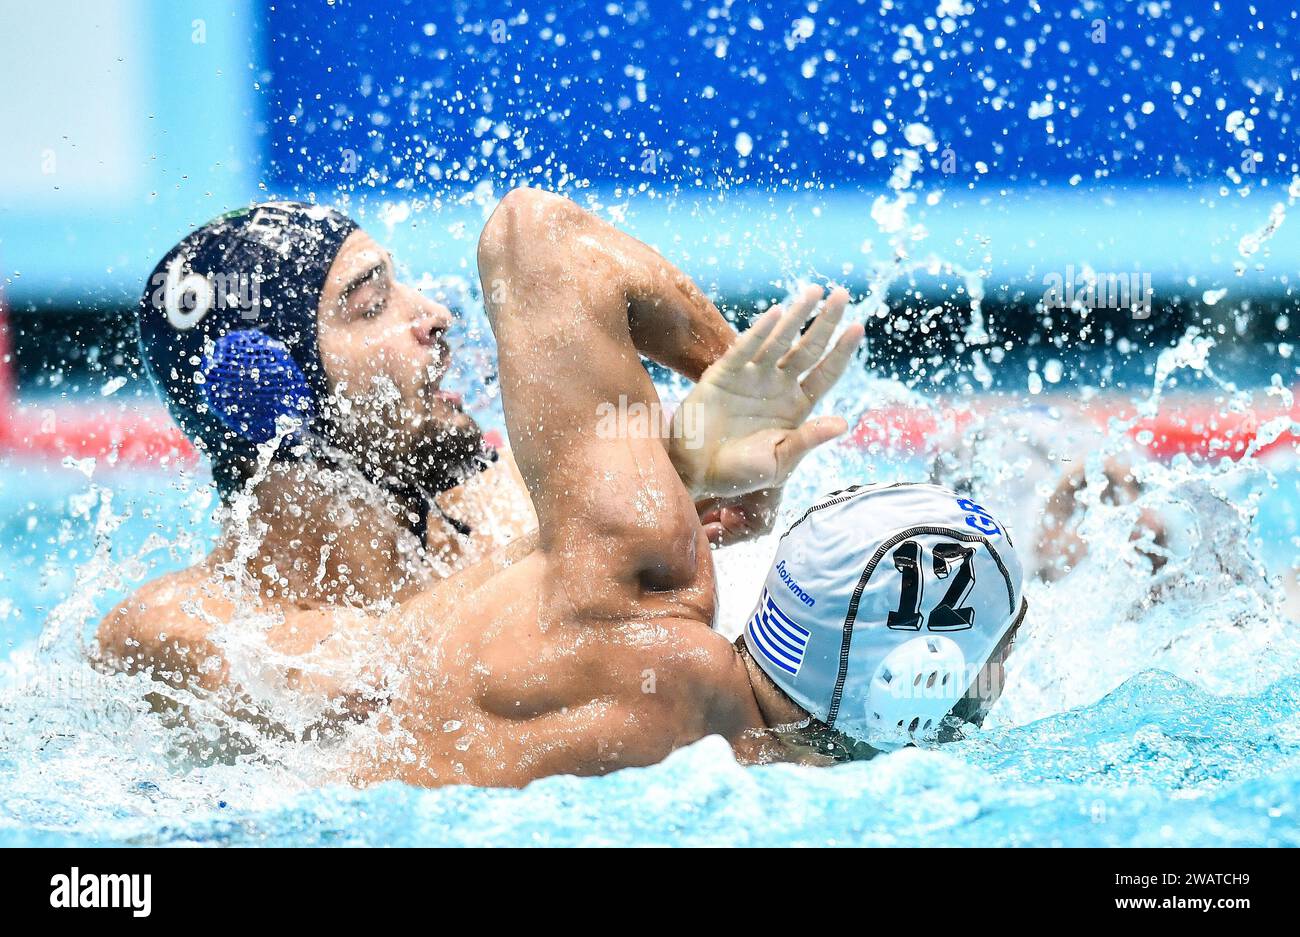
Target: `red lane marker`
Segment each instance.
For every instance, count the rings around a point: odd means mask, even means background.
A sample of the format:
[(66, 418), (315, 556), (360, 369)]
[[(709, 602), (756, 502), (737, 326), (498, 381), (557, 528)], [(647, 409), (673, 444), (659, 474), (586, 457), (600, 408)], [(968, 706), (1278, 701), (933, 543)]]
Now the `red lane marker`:
[[(187, 468), (197, 464), (198, 455), (159, 403), (130, 411), (62, 402), (45, 407), (15, 405), (14, 367), (3, 293), (0, 289), (0, 454), (9, 452), (53, 459), (91, 457), (124, 467)], [(1203, 458), (1242, 458), (1267, 422), (1287, 415), (1290, 422), (1274, 441), (1260, 447), (1258, 455), (1300, 443), (1294, 427), (1300, 423), (1300, 388), (1295, 388), (1295, 401), (1288, 412), (1275, 397), (1265, 398), (1252, 410), (1226, 413), (1213, 401), (1165, 400), (1158, 416), (1139, 419), (1127, 432), (1137, 445), (1162, 459), (1182, 453)], [(850, 433), (850, 441), (871, 452), (921, 456), (949, 443), (994, 405), (982, 401), (954, 407), (912, 407), (894, 404), (866, 412)], [(1113, 419), (1126, 423), (1136, 415), (1130, 403), (1094, 400), (1081, 409), (1103, 429)], [(496, 448), (505, 445), (501, 432), (489, 429), (484, 438)]]
[[(1295, 429), (1300, 420), (1300, 387), (1293, 390), (1293, 404), (1288, 410), (1275, 398), (1263, 398), (1252, 409), (1236, 412), (1226, 411), (1220, 403), (1190, 400), (1164, 403), (1156, 416), (1139, 418), (1127, 433), (1138, 446), (1161, 458), (1182, 454), (1208, 459), (1230, 458), (1235, 460), (1242, 458), (1258, 438), (1261, 430), (1273, 420), (1284, 419), (1287, 423), (1273, 441), (1260, 445), (1254, 454), (1263, 455), (1300, 442)], [(1135, 410), (1127, 405), (1111, 411), (1093, 413), (1094, 421), (1103, 427), (1113, 418), (1125, 423), (1135, 418)]]
[(920, 455), (929, 453), (945, 440), (962, 431), (980, 415), (980, 411), (972, 407), (933, 409), (898, 405), (874, 409), (863, 415), (850, 434), (850, 441), (870, 452), (885, 452), (903, 455)]
[[(8, 452), (53, 460), (95, 458), (117, 466), (143, 468), (191, 468), (200, 461), (196, 449), (173, 422), (163, 406), (141, 407), (127, 413), (59, 402), (46, 407), (31, 405), (7, 408), (0, 416), (4, 431), (0, 435), (0, 454)], [(495, 430), (487, 430), (484, 438), (492, 447), (501, 448), (506, 444), (502, 434)]]
[[(54, 459), (92, 457), (128, 467), (191, 467), (199, 461), (195, 450), (170, 419), (162, 405), (129, 413), (99, 411), (64, 402), (47, 407), (11, 406), (11, 397), (0, 397), (0, 453), (10, 452)], [(1215, 404), (1194, 402), (1166, 403), (1157, 417), (1139, 419), (1126, 433), (1138, 447), (1163, 460), (1180, 453), (1199, 458), (1241, 458), (1256, 439), (1263, 425), (1278, 417), (1287, 416), (1292, 425), (1284, 428), (1275, 440), (1258, 448), (1259, 456), (1300, 442), (1292, 427), (1300, 423), (1300, 403), (1288, 410), (1259, 408), (1238, 413), (1222, 413)], [(851, 432), (849, 440), (870, 452), (923, 456), (950, 442), (988, 410), (988, 405), (965, 405), (960, 408), (882, 407), (865, 414)], [(1103, 430), (1112, 419), (1125, 422), (1134, 418), (1133, 409), (1126, 404), (1110, 410), (1094, 402), (1085, 409), (1088, 417)], [(489, 430), (484, 438), (499, 449), (506, 443), (498, 431)]]
[(175, 425), (162, 407), (125, 413), (91, 409), (62, 403), (49, 407), (24, 406), (12, 409), (7, 448), (14, 452), (60, 460), (65, 457), (80, 459), (91, 457), (113, 464), (132, 467), (191, 467), (199, 461), (196, 451)]
[[(1285, 417), (1289, 422), (1274, 440), (1259, 447), (1258, 456), (1300, 443), (1295, 427), (1300, 424), (1300, 388), (1295, 388), (1293, 404), (1288, 411), (1276, 398), (1266, 398), (1252, 409), (1239, 412), (1224, 412), (1220, 403), (1192, 400), (1165, 400), (1157, 416), (1138, 419), (1126, 432), (1136, 446), (1163, 460), (1181, 454), (1207, 459), (1242, 458), (1267, 423)], [(923, 456), (952, 443), (969, 425), (990, 412), (994, 404), (976, 403), (953, 408), (892, 405), (871, 410), (861, 418), (848, 437), (853, 443), (872, 452)], [(1093, 401), (1081, 409), (1097, 425), (1104, 430), (1113, 418), (1123, 423), (1134, 420), (1137, 411), (1127, 402)]]

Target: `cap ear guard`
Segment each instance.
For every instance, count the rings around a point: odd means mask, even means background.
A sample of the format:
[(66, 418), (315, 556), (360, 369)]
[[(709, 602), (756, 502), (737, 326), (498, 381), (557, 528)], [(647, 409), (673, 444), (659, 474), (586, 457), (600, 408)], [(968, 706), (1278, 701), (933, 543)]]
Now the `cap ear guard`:
[(203, 363), (203, 395), (212, 413), (233, 433), (254, 444), (262, 444), (276, 437), (280, 417), (288, 417), (299, 421), (304, 428), (313, 420), (313, 396), (305, 377), (284, 343), (256, 329), (228, 332), (217, 339)]
[(142, 362), (180, 428), (212, 459), (213, 477), (225, 497), (239, 485), (241, 463), (257, 458), (256, 444), (275, 438), (278, 417), (310, 420), (329, 392), (317, 343), (317, 310), (329, 271), (347, 238), (358, 229), (356, 223), (333, 209), (303, 203), (274, 201), (223, 214), (185, 236), (157, 264), (144, 285), (136, 316)]
[(917, 741), (932, 741), (937, 737), (943, 720), (966, 691), (970, 679), (964, 653), (955, 640), (939, 635), (913, 638), (898, 646), (881, 661), (869, 684), (866, 705), (866, 724), (873, 747), (887, 751)]

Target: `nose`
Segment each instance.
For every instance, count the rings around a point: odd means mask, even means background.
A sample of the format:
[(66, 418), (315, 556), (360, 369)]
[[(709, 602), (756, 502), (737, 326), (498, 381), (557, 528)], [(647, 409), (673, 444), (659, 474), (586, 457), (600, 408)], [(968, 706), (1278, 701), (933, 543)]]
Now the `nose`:
[(452, 315), (449, 309), (424, 297), (418, 297), (414, 305), (414, 313), (411, 325), (413, 335), (419, 345), (432, 346), (439, 342), (443, 334), (452, 324)]

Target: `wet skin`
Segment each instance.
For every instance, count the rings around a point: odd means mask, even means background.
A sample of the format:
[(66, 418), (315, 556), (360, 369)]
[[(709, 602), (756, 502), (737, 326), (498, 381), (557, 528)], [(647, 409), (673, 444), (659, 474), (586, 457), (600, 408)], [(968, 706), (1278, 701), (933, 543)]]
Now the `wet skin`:
[[(504, 289), (484, 290), (499, 349), (507, 422), (522, 474), (510, 459), (447, 494), (443, 507), (486, 519), (468, 539), (430, 525), (431, 564), (418, 556), (400, 514), (412, 509), (351, 478), (297, 464), (277, 467), (254, 487), (255, 556), (240, 555), (240, 525), (232, 523), (206, 563), (148, 585), (108, 616), (98, 635), (106, 662), (176, 687), (221, 694), (232, 709), (256, 710), (241, 661), (224, 652), (214, 626), (248, 617), (249, 604), (271, 615), (266, 647), (280, 656), (276, 690), (321, 698), (325, 721), (375, 718), (384, 742), (353, 758), (350, 774), (358, 782), (396, 777), (416, 783), (518, 784), (557, 771), (588, 773), (652, 761), (705, 734), (722, 734), (750, 756), (763, 744), (752, 731), (798, 715), (742, 653), (711, 630), (716, 595), (708, 539), (747, 534), (801, 454), (844, 428), (767, 423), (747, 479), (688, 489), (661, 439), (602, 440), (593, 431), (598, 401), (658, 402), (639, 353), (696, 378), (731, 345), (734, 333), (694, 285), (653, 251), (558, 197), (523, 189), (508, 196), (485, 228), (480, 244), (480, 276)], [(320, 310), (320, 345), (328, 376), (340, 400), (338, 443), (398, 476), (418, 478), (422, 463), (449, 434), (473, 433), (472, 422), (439, 386), (447, 365), (447, 310), (393, 279), (391, 259), (367, 235), (351, 236), (331, 269)], [(768, 330), (793, 343), (817, 296), (798, 315), (769, 314)]]

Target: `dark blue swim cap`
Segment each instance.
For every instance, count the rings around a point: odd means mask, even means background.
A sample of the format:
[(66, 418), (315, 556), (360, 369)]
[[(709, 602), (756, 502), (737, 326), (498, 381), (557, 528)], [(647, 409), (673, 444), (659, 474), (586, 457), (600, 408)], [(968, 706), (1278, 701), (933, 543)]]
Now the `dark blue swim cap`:
[(190, 439), (212, 459), (215, 479), (225, 495), (239, 482), (235, 468), (242, 459), (256, 458), (256, 446), (275, 437), (279, 417), (293, 417), (309, 431), (329, 390), (317, 346), (317, 309), (328, 271), (344, 241), (359, 226), (333, 209), (294, 202), (268, 202), (221, 216), (187, 236), (160, 261), (148, 279), (137, 313), (142, 360), (173, 416)]

